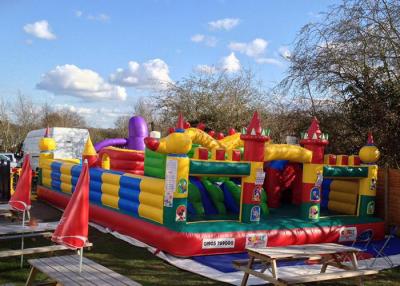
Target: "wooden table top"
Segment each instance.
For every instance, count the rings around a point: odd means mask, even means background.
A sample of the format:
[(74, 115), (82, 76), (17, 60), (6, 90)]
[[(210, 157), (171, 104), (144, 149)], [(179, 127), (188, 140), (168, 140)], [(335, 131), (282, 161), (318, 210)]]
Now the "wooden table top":
[(8, 224), (1, 224), (0, 227), (0, 235), (19, 234), (25, 233), (40, 232), (50, 231), (55, 229), (58, 224), (58, 220), (57, 222), (52, 222), (40, 223), (39, 222), (37, 226), (29, 226), (27, 225), (23, 226), (20, 224), (16, 224), (12, 223)]
[(68, 256), (61, 256), (27, 260), (31, 265), (54, 280), (66, 286), (86, 285), (90, 286), (93, 285), (132, 286), (139, 286), (142, 285), (127, 278), (95, 262), (84, 257), (83, 258), (82, 272), (79, 272), (79, 261), (80, 257), (77, 255), (70, 255)]
[(250, 255), (265, 256), (266, 258), (277, 259), (281, 259), (295, 257), (303, 257), (314, 256), (339, 253), (359, 252), (361, 250), (355, 247), (345, 246), (340, 244), (330, 243), (325, 243), (321, 244), (313, 244), (297, 245), (293, 245), (282, 247), (251, 248), (246, 248)]
[(0, 211), (10, 211), (11, 209), (12, 208), (8, 205), (10, 204), (0, 204)]

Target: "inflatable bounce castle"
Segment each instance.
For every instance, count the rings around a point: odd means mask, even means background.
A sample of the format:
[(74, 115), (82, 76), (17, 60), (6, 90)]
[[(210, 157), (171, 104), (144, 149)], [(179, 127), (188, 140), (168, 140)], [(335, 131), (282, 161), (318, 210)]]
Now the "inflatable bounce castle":
[(262, 128), (258, 114), (255, 113), (248, 126), (238, 133), (231, 129), (226, 137), (205, 132), (203, 123), (194, 129), (180, 116), (176, 127), (163, 139), (154, 130), (149, 136), (146, 123), (141, 117), (131, 117), (128, 138), (109, 139), (93, 146), (89, 138), (81, 158), (70, 160), (55, 159), (52, 152), (56, 147), (53, 139), (46, 136), (40, 142), (40, 173), (38, 196), (61, 208), (66, 206), (82, 168), (79, 159), (87, 159), (90, 166), (90, 217), (91, 221), (139, 240), (174, 255), (181, 256), (242, 252), (248, 247), (282, 246), (280, 245), (352, 241), (361, 230), (372, 229), (377, 240), (384, 236), (384, 222), (374, 216), (377, 175), (379, 152), (370, 133), (367, 145), (361, 148), (359, 155), (337, 155), (325, 154), (325, 148), (328, 144), (328, 135), (321, 132), (317, 118), (313, 119), (307, 132), (301, 135), (300, 145), (276, 144), (271, 142), (268, 130)]

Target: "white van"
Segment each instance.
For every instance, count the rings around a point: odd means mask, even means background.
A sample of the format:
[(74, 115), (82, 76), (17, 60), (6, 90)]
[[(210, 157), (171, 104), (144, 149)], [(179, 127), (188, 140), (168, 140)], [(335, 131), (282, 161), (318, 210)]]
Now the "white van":
[[(89, 135), (88, 129), (69, 128), (55, 127), (49, 129), (49, 137), (51, 137), (55, 140), (56, 144), (56, 149), (54, 152), (54, 158), (62, 159), (81, 158), (84, 147)], [(39, 144), (40, 139), (44, 136), (46, 130), (44, 127), (43, 129), (33, 130), (28, 133), (23, 143), (22, 151), (26, 154), (30, 154), (31, 164), (32, 169), (35, 170), (38, 166), (38, 161), (40, 153)]]

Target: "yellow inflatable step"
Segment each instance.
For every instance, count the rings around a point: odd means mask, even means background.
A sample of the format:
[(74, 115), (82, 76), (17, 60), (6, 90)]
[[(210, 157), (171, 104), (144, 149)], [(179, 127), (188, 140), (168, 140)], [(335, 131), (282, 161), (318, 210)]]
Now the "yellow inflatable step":
[(332, 192), (332, 190), (329, 194), (329, 201), (336, 201), (340, 202), (349, 203), (355, 204), (357, 199), (357, 195), (343, 192)]
[(329, 201), (328, 204), (328, 209), (342, 214), (355, 215), (356, 209), (356, 204), (347, 203), (335, 201)]
[(342, 192), (356, 194), (358, 193), (359, 184), (357, 181), (347, 180), (333, 180), (330, 186), (331, 193), (332, 192)]

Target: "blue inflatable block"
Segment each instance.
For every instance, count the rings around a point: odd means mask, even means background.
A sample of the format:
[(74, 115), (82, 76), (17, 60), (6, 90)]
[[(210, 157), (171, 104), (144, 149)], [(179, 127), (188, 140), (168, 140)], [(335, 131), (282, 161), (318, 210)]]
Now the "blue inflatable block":
[(137, 178), (135, 178), (127, 176), (121, 176), (120, 181), (120, 185), (127, 188), (137, 190), (141, 191), (140, 190), (140, 185), (141, 179)]
[(74, 177), (76, 176), (72, 177), (71, 182), (71, 183), (73, 186), (74, 187), (75, 187), (78, 181), (79, 177)]
[(97, 181), (91, 180), (90, 179), (89, 185), (90, 191), (94, 191), (97, 192), (102, 193), (102, 188), (101, 190), (102, 183)]
[(125, 187), (121, 186), (119, 190), (119, 196), (121, 199), (125, 199), (134, 202), (139, 203), (139, 199), (140, 191), (137, 189), (129, 189)]
[(101, 192), (93, 191), (91, 190), (89, 194), (89, 200), (94, 203), (102, 205), (101, 204), (101, 198), (102, 194)]
[(82, 168), (82, 166), (80, 165), (74, 165), (71, 169), (71, 176), (76, 177), (78, 178), (81, 172)]
[(61, 173), (60, 173), (56, 171), (52, 171), (51, 174), (51, 176), (50, 176), (52, 180), (60, 180), (61, 176)]
[(195, 177), (190, 177), (190, 182), (196, 186), (198, 188), (200, 192), (203, 205), (204, 209), (206, 215), (213, 215), (218, 214), (218, 212), (211, 200), (210, 196), (204, 187), (200, 180)]
[(112, 174), (121, 175), (125, 174), (126, 172), (117, 171), (113, 170), (103, 170), (104, 173), (108, 173)]
[[(104, 172), (104, 170), (99, 168), (91, 168), (89, 169), (90, 174), (88, 175), (90, 175), (90, 179), (92, 180), (101, 181), (102, 179), (102, 175)], [(78, 176), (79, 178), (79, 175)]]
[(280, 171), (283, 171), (286, 166), (288, 162), (288, 160), (272, 160), (274, 161), (270, 161), (267, 165), (267, 167)]
[(224, 203), (228, 211), (232, 213), (237, 214), (240, 212), (239, 206), (237, 205), (235, 200), (231, 193), (226, 186), (224, 182), (220, 187), (222, 189), (224, 196)]
[(119, 209), (123, 210), (130, 214), (132, 214), (138, 216), (138, 213), (139, 203), (130, 201), (122, 198), (120, 198), (118, 202), (118, 205)]
[(51, 180), (52, 178), (51, 185), (52, 189), (59, 191), (61, 191), (61, 181), (60, 177), (61, 175), (61, 167), (62, 163), (58, 162), (52, 162), (51, 165)]
[(328, 208), (329, 196), (330, 188), (331, 182), (332, 184), (332, 179), (324, 179), (322, 183), (321, 189), (322, 187), (321, 201), (320, 206), (323, 208)]

